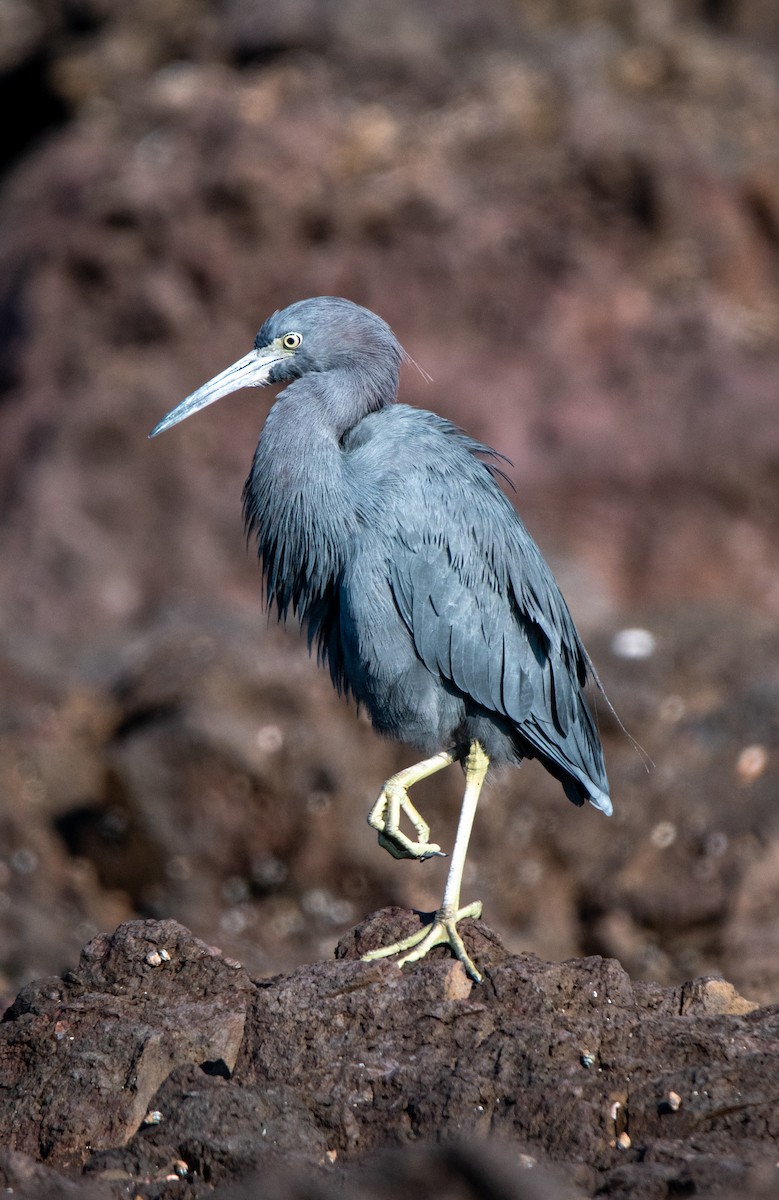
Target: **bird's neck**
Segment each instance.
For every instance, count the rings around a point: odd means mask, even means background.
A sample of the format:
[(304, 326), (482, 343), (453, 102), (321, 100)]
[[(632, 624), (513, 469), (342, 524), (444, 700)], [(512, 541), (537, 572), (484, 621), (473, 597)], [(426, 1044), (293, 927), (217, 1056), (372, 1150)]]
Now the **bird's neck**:
[(283, 617), (290, 608), (304, 622), (335, 585), (355, 526), (354, 508), (344, 474), (339, 425), (343, 415), (324, 405), (318, 389), (292, 384), (279, 398), (267, 417), (244, 490), (244, 513), (248, 532), (254, 532), (266, 580), (268, 601), (275, 604)]
[(306, 394), (302, 403), (312, 425), (312, 433), (330, 431), (338, 442), (366, 416), (394, 402), (396, 397), (398, 382), (396, 367), (386, 359), (365, 354), (359, 366), (344, 366), (316, 375), (310, 375), (287, 391), (287, 396), (298, 387)]

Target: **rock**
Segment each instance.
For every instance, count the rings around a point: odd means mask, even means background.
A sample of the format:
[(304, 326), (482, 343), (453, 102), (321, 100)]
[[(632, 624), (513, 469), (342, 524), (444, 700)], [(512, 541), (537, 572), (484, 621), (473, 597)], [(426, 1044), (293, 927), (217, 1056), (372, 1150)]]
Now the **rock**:
[(7, 1194), (25, 1198), (44, 1197), (48, 1200), (77, 1200), (81, 1196), (86, 1200), (99, 1200), (104, 1193), (96, 1185), (82, 1179), (70, 1180), (20, 1151), (3, 1149), (0, 1152), (0, 1185)]
[[(284, 298), (340, 289), (382, 311), (435, 382), (406, 370), (403, 398), (441, 411), (512, 458), (520, 508), (556, 571), (623, 723), (658, 766), (650, 775), (605, 708), (600, 715), (617, 812), (608, 832), (594, 813), (573, 815), (536, 763), (490, 784), (479, 810), (469, 862), (486, 912), (511, 946), (558, 958), (593, 953), (619, 957), (632, 976), (670, 984), (718, 971), (761, 1002), (779, 998), (779, 955), (764, 931), (775, 901), (777, 645), (776, 377), (779, 354), (779, 91), (767, 2), (671, 5), (444, 3), (386, 0), (365, 5), (279, 0), (258, 23), (256, 0), (144, 7), (89, 0), (60, 5), (5, 0), (0, 5), (0, 74), (11, 121), (0, 198), (0, 556), (14, 568), (0, 574), (0, 991), (10, 998), (30, 978), (60, 972), (92, 934), (136, 915), (173, 916), (262, 973), (292, 969), (381, 903), (431, 908), (441, 895), (435, 867), (402, 873), (366, 834), (363, 817), (385, 777), (411, 760), (358, 724), (307, 660), (303, 643), (262, 620), (258, 571), (240, 532), (240, 489), (271, 392), (247, 394), (152, 445), (144, 435), (171, 403), (249, 346), (257, 323)], [(440, 839), (449, 843), (460, 783), (455, 769), (428, 790)], [(616, 633), (640, 621), (654, 637), (654, 655), (628, 661), (610, 650)], [(732, 36), (762, 28), (759, 47)]]
[[(90, 1152), (124, 1143), (143, 1124), (156, 1092), (176, 1067), (190, 1062), (231, 1071), (242, 1039), (250, 984), (240, 965), (230, 963), (175, 922), (127, 922), (111, 937), (101, 935), (85, 946), (78, 969), (63, 980), (45, 979), (25, 988), (5, 1014), (0, 1043), (0, 1069), (7, 1102), (0, 1125), (0, 1142), (57, 1165), (82, 1167)], [(153, 966), (148, 960), (154, 949), (169, 956)]]
[(779, 1069), (779, 1008), (750, 1009), (723, 980), (699, 980), (675, 989), (632, 982), (616, 961), (595, 957), (556, 964), (508, 952), (482, 922), (463, 922), (462, 931), (486, 978), (475, 986), (443, 948), (403, 971), (390, 961), (362, 962), (359, 952), (407, 933), (419, 916), (391, 908), (368, 919), (341, 940), (336, 957), (258, 983), (174, 922), (130, 922), (86, 945), (77, 971), (24, 988), (0, 1025), (0, 1144), (14, 1148), (0, 1163), (20, 1195), (33, 1195), (47, 1169), (65, 1198), (73, 1181), (85, 1179), (99, 1196), (128, 1185), (145, 1197), (186, 1179), (192, 1196), (251, 1194), (251, 1179), (273, 1180), (279, 1196), (291, 1193), (293, 1179), (316, 1195), (400, 1197), (415, 1178), (430, 1178), (431, 1196), (470, 1178), (508, 1200), (599, 1195), (638, 1198), (734, 1186), (744, 1197), (766, 1195), (763, 1175), (779, 1150), (775, 1083)]

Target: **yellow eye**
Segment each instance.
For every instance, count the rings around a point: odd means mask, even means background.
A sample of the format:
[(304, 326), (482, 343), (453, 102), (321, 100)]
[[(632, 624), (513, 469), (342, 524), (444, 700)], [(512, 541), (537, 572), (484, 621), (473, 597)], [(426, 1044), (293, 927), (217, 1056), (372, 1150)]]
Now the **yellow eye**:
[(282, 337), (281, 342), (284, 349), (291, 351), (297, 349), (302, 342), (302, 335), (296, 332), (291, 332)]

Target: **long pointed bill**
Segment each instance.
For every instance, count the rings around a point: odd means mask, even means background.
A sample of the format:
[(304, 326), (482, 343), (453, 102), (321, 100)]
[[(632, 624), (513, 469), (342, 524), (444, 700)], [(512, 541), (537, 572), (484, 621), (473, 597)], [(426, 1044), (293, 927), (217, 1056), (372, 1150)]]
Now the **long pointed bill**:
[(253, 350), (184, 399), (157, 424), (149, 435), (150, 439), (217, 400), (244, 387), (258, 387), (267, 383), (268, 375), (274, 364), (281, 360), (283, 356), (275, 346)]

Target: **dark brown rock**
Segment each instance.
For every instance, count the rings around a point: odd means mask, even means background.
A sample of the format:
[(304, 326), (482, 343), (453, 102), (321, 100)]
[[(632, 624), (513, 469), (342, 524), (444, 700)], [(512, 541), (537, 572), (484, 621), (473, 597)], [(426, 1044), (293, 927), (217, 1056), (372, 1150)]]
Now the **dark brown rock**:
[[(27, 1196), (37, 1179), (33, 1159), (106, 1191), (129, 1183), (145, 1196), (186, 1180), (197, 1197), (261, 1173), (325, 1196), (337, 1178), (350, 1194), (386, 1195), (369, 1161), (395, 1149), (401, 1178), (428, 1171), (432, 1179), (454, 1172), (486, 1181), (491, 1146), (500, 1163), (542, 1168), (525, 1189), (494, 1193), (510, 1197), (547, 1195), (546, 1169), (562, 1172), (561, 1194), (654, 1197), (686, 1188), (700, 1194), (729, 1184), (757, 1197), (779, 1146), (775, 1083), (779, 1069), (779, 1008), (753, 1009), (721, 980), (699, 980), (676, 990), (632, 983), (617, 962), (597, 958), (549, 964), (531, 955), (510, 956), (481, 922), (463, 922), (463, 932), (486, 978), (477, 986), (442, 948), (411, 969), (357, 958), (366, 947), (398, 936), (420, 919), (398, 909), (376, 914), (342, 941), (337, 958), (251, 985), (244, 972), (172, 922), (132, 922), (86, 946), (78, 970), (62, 980), (44, 980), (22, 991), (0, 1026), (0, 1142), (23, 1155), (3, 1161)], [(430, 1149), (405, 1160), (411, 1146)]]
[(174, 922), (131, 922), (110, 937), (102, 935), (86, 945), (77, 971), (62, 981), (47, 979), (25, 988), (5, 1015), (0, 1032), (0, 1075), (6, 1099), (0, 1142), (52, 1163), (81, 1167), (91, 1151), (125, 1143), (144, 1121), (154, 1094), (174, 1069), (183, 1063), (222, 1064), (226, 1072), (232, 1069), (242, 1039), (250, 985), (239, 963), (231, 963)]
[[(240, 396), (152, 445), (144, 433), (177, 398), (242, 352), (264, 314), (294, 296), (340, 290), (381, 310), (436, 383), (407, 370), (403, 398), (442, 411), (511, 457), (521, 511), (554, 566), (622, 720), (658, 766), (650, 775), (606, 710), (600, 714), (617, 811), (613, 824), (565, 809), (558, 786), (530, 765), (487, 788), (469, 859), (487, 915), (512, 947), (558, 958), (593, 953), (619, 958), (632, 976), (670, 984), (717, 970), (763, 1003), (779, 997), (775, 920), (777, 637), (776, 373), (779, 356), (779, 99), (767, 3), (653, 5), (384, 2), (363, 6), (282, 0), (259, 22), (254, 1), (160, 5), (154, 11), (93, 0), (62, 6), (15, 0), (0, 12), (2, 94), (27, 131), (0, 185), (0, 790), (0, 989), (9, 999), (28, 979), (62, 970), (94, 932), (139, 914), (175, 917), (265, 974), (320, 957), (327, 943), (380, 903), (432, 908), (441, 894), (435, 866), (404, 872), (378, 852), (362, 820), (384, 777), (410, 759), (357, 724), (306, 659), (304, 646), (261, 619), (257, 570), (240, 533), (239, 492), (271, 393)], [(421, 790), (448, 845), (461, 781), (453, 770)], [(655, 634), (655, 654), (629, 663), (612, 652), (613, 633), (638, 622)], [(35, 131), (45, 96), (60, 103), (57, 119)]]

